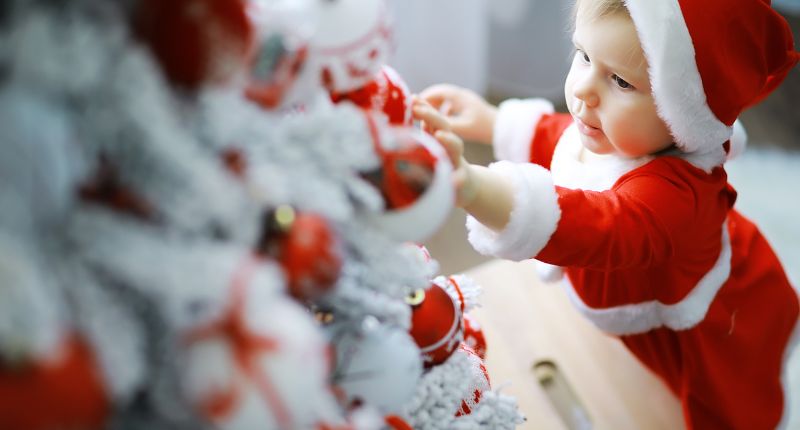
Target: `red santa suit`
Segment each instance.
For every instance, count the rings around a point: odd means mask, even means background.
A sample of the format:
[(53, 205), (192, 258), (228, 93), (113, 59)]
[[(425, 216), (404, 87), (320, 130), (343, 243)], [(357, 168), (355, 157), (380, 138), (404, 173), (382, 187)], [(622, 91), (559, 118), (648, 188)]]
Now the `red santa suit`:
[[(578, 159), (583, 146), (569, 114), (528, 115), (534, 133), (525, 146), (526, 136), (515, 136), (498, 143), (499, 152), (512, 150), (528, 157), (528, 165), (502, 161), (491, 166), (515, 183), (515, 206), (509, 226), (497, 233), (469, 218), (470, 242), (481, 252), (517, 260), (535, 256), (538, 260), (565, 268), (568, 282), (563, 285), (574, 305), (600, 329), (619, 336), (628, 348), (646, 365), (661, 377), (681, 400), (693, 428), (775, 428), (785, 412), (781, 377), (790, 337), (797, 334), (798, 300), (772, 250), (753, 224), (732, 209), (736, 196), (721, 166), (709, 174), (678, 156), (647, 157), (635, 160), (611, 159), (585, 165)], [(534, 104), (546, 110), (543, 100), (507, 103), (501, 108), (497, 131), (504, 137), (505, 117)]]
[[(800, 336), (800, 301), (771, 248), (754, 224), (733, 209), (736, 195), (722, 166), (728, 146), (738, 140), (733, 124), (741, 110), (773, 89), (798, 58), (782, 30), (771, 33), (780, 23), (767, 3), (759, 0), (742, 0), (741, 10), (730, 12), (746, 26), (752, 23), (752, 16), (776, 21), (775, 27), (752, 25), (767, 34), (764, 51), (743, 52), (740, 58), (717, 46), (720, 56), (702, 61), (705, 46), (719, 41), (719, 25), (709, 15), (707, 8), (724, 7), (722, 0), (630, 0), (626, 2), (648, 59), (654, 95), (660, 114), (676, 139), (675, 151), (636, 159), (612, 157), (582, 159), (579, 133), (568, 114), (554, 114), (550, 104), (542, 100), (511, 100), (501, 104), (494, 130), (495, 153), (500, 160), (489, 167), (507, 178), (514, 188), (514, 206), (508, 223), (502, 231), (492, 231), (470, 216), (467, 221), (470, 242), (479, 252), (515, 260), (533, 258), (565, 269), (567, 294), (579, 311), (604, 331), (618, 336), (635, 356), (662, 379), (681, 400), (687, 427), (699, 429), (769, 429), (784, 425), (788, 409), (783, 377), (786, 359)], [(724, 93), (703, 77), (714, 75), (705, 63), (741, 61), (745, 71), (760, 67), (763, 72), (717, 78), (738, 89), (752, 89), (750, 96)], [(672, 40), (689, 42), (688, 51), (665, 55), (657, 35), (670, 34)], [(701, 89), (678, 102), (671, 98), (677, 86), (697, 85)], [(687, 70), (675, 84), (667, 79), (676, 66)], [(775, 49), (785, 53), (783, 62), (776, 60)]]

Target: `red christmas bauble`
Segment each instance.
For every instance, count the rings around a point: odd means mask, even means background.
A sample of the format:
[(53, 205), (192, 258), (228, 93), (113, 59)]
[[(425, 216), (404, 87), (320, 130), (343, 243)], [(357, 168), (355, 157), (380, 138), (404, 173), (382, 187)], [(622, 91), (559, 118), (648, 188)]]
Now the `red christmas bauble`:
[(376, 152), (381, 160), (381, 166), (377, 171), (367, 172), (363, 176), (380, 190), (384, 198), (387, 209), (392, 210), (412, 206), (433, 185), (440, 157), (431, 150), (432, 147), (423, 142), (424, 138), (422, 132), (409, 128), (390, 128), (387, 134), (390, 138), (390, 142), (382, 142), (381, 133), (375, 120), (371, 114), (366, 114)]
[(487, 348), (485, 336), (479, 323), (469, 314), (464, 314), (464, 343), (474, 351), (481, 359), (485, 359), (486, 351)]
[(325, 219), (318, 215), (306, 213), (296, 213), (289, 206), (281, 206), (268, 218), (265, 234), (258, 248), (261, 252), (274, 258), (280, 263), (287, 277), (289, 292), (293, 297), (302, 300), (310, 300), (330, 291), (338, 279), (341, 271), (342, 259), (338, 238)]
[(246, 14), (245, 2), (240, 0), (141, 0), (134, 25), (139, 36), (150, 48), (162, 67), (168, 79), (174, 84), (194, 89), (209, 81), (225, 81), (243, 65), (252, 43), (253, 31)]
[(383, 181), (381, 189), (387, 204), (387, 209), (397, 209), (412, 206), (430, 186), (433, 181), (435, 170), (436, 158), (425, 147), (418, 145), (409, 145), (390, 151), (386, 151), (382, 156), (382, 175)]
[(353, 91), (342, 93), (331, 92), (330, 97), (336, 104), (347, 100), (366, 110), (383, 112), (388, 118), (390, 124), (402, 126), (410, 126), (413, 122), (411, 113), (412, 101), (411, 94), (406, 84), (395, 70), (385, 64), (374, 78), (365, 85)]
[(380, 192), (384, 202), (384, 211), (370, 216), (370, 222), (377, 226), (389, 236), (400, 241), (420, 242), (426, 239), (438, 229), (446, 219), (454, 205), (454, 193), (451, 180), (452, 167), (443, 148), (433, 137), (414, 127), (391, 127), (375, 118), (371, 112), (364, 112), (376, 153), (380, 160), (380, 166), (373, 170), (360, 173), (362, 177), (371, 184)]
[(410, 334), (419, 347), (423, 357), (423, 362), (426, 368), (440, 364), (447, 360), (457, 348), (462, 339), (463, 331), (462, 320), (462, 312), (459, 306), (448, 293), (445, 289), (434, 283), (426, 290), (418, 290), (408, 297), (407, 301), (412, 307), (412, 312)]
[(48, 362), (29, 363), (21, 367), (9, 369), (0, 364), (0, 428), (5, 429), (44, 430), (70, 428), (101, 428), (109, 413), (109, 402), (97, 369), (97, 365), (89, 347), (79, 337), (74, 337), (64, 342), (58, 357)]

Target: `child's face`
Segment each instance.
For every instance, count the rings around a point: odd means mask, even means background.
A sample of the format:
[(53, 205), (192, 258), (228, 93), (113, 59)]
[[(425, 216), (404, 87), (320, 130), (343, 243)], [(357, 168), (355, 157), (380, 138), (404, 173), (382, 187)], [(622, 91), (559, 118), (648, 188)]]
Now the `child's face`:
[(651, 93), (647, 64), (633, 23), (627, 15), (620, 12), (596, 18), (586, 18), (578, 16), (573, 37), (576, 53), (565, 84), (565, 93), (568, 109), (574, 118), (584, 146), (590, 151), (597, 154), (614, 154), (632, 158), (654, 153), (669, 147), (673, 140), (667, 127), (657, 114), (654, 100)]

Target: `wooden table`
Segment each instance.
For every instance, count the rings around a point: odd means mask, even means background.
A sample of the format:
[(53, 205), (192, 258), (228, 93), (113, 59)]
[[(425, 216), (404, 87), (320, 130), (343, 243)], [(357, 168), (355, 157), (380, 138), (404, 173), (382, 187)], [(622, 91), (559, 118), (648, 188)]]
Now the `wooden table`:
[[(494, 389), (500, 388), (501, 392), (516, 397), (522, 412), (528, 420), (520, 429), (564, 430), (577, 428), (671, 430), (684, 428), (679, 403), (662, 382), (644, 368), (624, 347), (620, 341), (599, 331), (572, 308), (565, 294), (558, 284), (543, 284), (538, 279), (533, 262), (492, 261), (465, 272), (483, 287), (480, 307), (470, 312), (482, 325), (488, 346), (486, 363)], [(554, 363), (556, 370), (545, 364), (546, 360)]]

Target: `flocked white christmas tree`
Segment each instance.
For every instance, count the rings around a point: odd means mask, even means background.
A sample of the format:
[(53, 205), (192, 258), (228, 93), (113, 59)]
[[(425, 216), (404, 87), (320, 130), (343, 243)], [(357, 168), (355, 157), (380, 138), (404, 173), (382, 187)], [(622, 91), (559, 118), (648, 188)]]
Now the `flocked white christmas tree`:
[(434, 232), (452, 207), (448, 162), (438, 143), (411, 124), (409, 95), (400, 77), (384, 64), (391, 44), (390, 22), (383, 0), (13, 0), (0, 3), (0, 366), (0, 428), (434, 429), (511, 429), (522, 421), (514, 400), (492, 390), (482, 361), (485, 343), (466, 313), (477, 304), (479, 288), (464, 276), (437, 277), (437, 263), (414, 243)]

